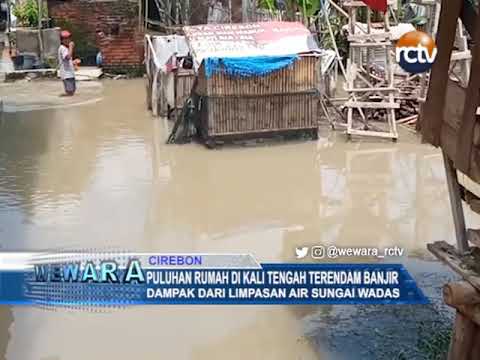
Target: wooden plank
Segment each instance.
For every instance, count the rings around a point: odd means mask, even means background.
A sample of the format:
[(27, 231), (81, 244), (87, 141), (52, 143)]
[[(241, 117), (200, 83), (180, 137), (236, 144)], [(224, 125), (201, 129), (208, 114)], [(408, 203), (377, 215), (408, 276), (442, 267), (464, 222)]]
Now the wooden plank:
[(382, 109), (397, 109), (401, 106), (397, 103), (383, 102), (368, 102), (352, 101), (350, 100), (345, 103), (346, 108), (347, 107), (356, 108), (360, 107), (361, 108)]
[[(443, 241), (432, 243), (427, 245), (428, 250), (440, 260), (443, 262), (479, 291), (480, 291), (480, 277), (478, 273), (472, 268), (470, 263), (466, 263), (464, 259), (453, 246)], [(466, 259), (472, 259), (470, 256), (470, 258), (466, 257)]]
[(451, 208), (454, 222), (456, 239), (458, 249), (462, 254), (468, 252), (469, 248), (467, 239), (465, 221), (461, 196), (461, 189), (458, 181), (457, 172), (447, 154), (443, 151), (443, 157), (447, 183), (449, 194)]
[(453, 61), (466, 60), (471, 59), (472, 56), (470, 50), (465, 50), (467, 51), (455, 52), (453, 53), (451, 57), (451, 61)]
[(476, 229), (468, 229), (467, 232), (467, 237), (469, 242), (476, 246), (480, 247), (480, 230)]
[(390, 23), (389, 16), (390, 18), (390, 13), (387, 8), (387, 10), (384, 14), (383, 12), (383, 17), (384, 27), (385, 31), (390, 32)]
[(480, 304), (480, 293), (468, 282), (463, 280), (446, 284), (443, 288), (443, 294), (444, 302), (448, 305), (453, 307), (460, 305), (465, 305)]
[[(460, 84), (450, 79), (447, 84), (446, 97), (450, 101), (446, 101), (443, 105), (443, 119), (444, 121), (443, 126), (449, 125), (456, 130), (456, 133), (452, 139), (455, 143), (455, 150), (457, 145), (456, 142), (461, 121), (462, 121), (463, 109), (465, 101), (466, 92), (464, 88), (460, 86)], [(448, 154), (451, 159), (455, 159), (456, 152), (448, 152)], [(445, 145), (442, 141), (442, 147)]]
[(391, 40), (391, 33), (382, 32), (380, 33), (360, 34), (348, 34), (347, 38), (349, 42), (357, 42), (369, 40), (372, 41)]
[(350, 134), (349, 131), (353, 130), (353, 108), (348, 108), (347, 111), (347, 129), (346, 133), (349, 134)]
[(417, 121), (418, 117), (418, 115), (413, 115), (397, 120), (396, 121), (397, 124), (401, 124), (405, 123), (410, 124), (411, 121)]
[(392, 45), (391, 42), (366, 42), (364, 43), (350, 43), (349, 45), (352, 47), (358, 47), (362, 48), (371, 47), (381, 47), (390, 46)]
[[(456, 167), (468, 176), (470, 174), (471, 156), (473, 141), (473, 136), (476, 117), (476, 111), (479, 104), (480, 75), (480, 71), (472, 71), (470, 77), (465, 100), (464, 110), (457, 140), (457, 152), (454, 161)], [(475, 44), (472, 49), (472, 56), (471, 69), (479, 69), (480, 65), (480, 26), (476, 26), (475, 30), (474, 39)], [(480, 13), (477, 17), (477, 24), (480, 24)]]
[(387, 132), (375, 131), (362, 130), (354, 129), (347, 129), (347, 134), (352, 135), (370, 136), (375, 137), (387, 138), (394, 139), (398, 137), (396, 134)]
[[(469, 198), (468, 203), (472, 211), (478, 214), (480, 214), (480, 201), (477, 197), (477, 199), (470, 199)], [(468, 230), (467, 232), (467, 237), (468, 235)], [(470, 237), (469, 240), (470, 242)], [(473, 243), (472, 240), (471, 242)], [(480, 242), (479, 245), (480, 247)]]
[(187, 98), (190, 96), (193, 85), (195, 81), (196, 76), (193, 70), (181, 70), (176, 72), (174, 76), (175, 109), (179, 109), (183, 108), (183, 106)]
[(416, 3), (418, 3), (420, 5), (434, 5), (438, 2), (435, 0), (417, 0)]
[(434, 63), (432, 67), (426, 102), (423, 104), (421, 112), (422, 132), (422, 140), (426, 142), (439, 147), (443, 120), (443, 109), (445, 102), (445, 97), (447, 86), (451, 55), (453, 48), (455, 37), (457, 22), (461, 9), (463, 0), (443, 0), (441, 7), (440, 20), (437, 38), (437, 55)]
[(341, 4), (345, 7), (365, 7), (367, 6), (364, 2), (360, 1), (353, 0), (351, 1), (346, 1)]
[(391, 91), (395, 92), (399, 92), (399, 89), (394, 87), (369, 87), (365, 88), (345, 88), (345, 91), (348, 92), (391, 92)]

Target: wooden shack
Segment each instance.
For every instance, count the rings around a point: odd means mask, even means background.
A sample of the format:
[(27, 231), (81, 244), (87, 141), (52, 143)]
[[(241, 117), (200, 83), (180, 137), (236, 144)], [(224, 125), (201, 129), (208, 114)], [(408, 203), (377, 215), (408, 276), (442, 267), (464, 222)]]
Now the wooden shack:
[[(480, 79), (480, 17), (477, 4), (469, 0), (442, 0), (437, 39), (437, 55), (431, 71), (428, 93), (421, 115), (421, 127), (423, 140), (442, 149), (456, 236), (456, 247), (442, 241), (427, 245), (429, 250), (463, 278), (463, 281), (446, 284), (444, 288), (444, 302), (456, 310), (455, 325), (448, 356), (448, 360), (471, 360), (480, 358), (480, 229), (467, 229), (462, 203), (464, 199), (474, 212), (480, 214)], [(471, 66), (469, 78), (464, 81), (455, 81), (449, 76), (453, 59), (452, 52), (455, 47), (455, 35), (459, 17), (467, 30), (474, 44), (471, 49)]]
[[(480, 41), (480, 27), (475, 27), (472, 22), (471, 13), (477, 11), (473, 9), (466, 11), (468, 0), (464, 4), (462, 0), (443, 1), (442, 5), (437, 36), (437, 56), (432, 68), (426, 102), (422, 107), (421, 116), (421, 127), (423, 140), (442, 149), (445, 157), (452, 167), (468, 177), (476, 183), (480, 184), (480, 121), (478, 109), (480, 102), (479, 94), (480, 82), (480, 73), (478, 69), (480, 62), (480, 46), (473, 46), (471, 52), (472, 57), (470, 78), (463, 81), (454, 80), (449, 76), (452, 59), (452, 52), (455, 46), (455, 36), (458, 19), (461, 18), (472, 39), (477, 45)], [(465, 17), (465, 13), (469, 14)]]
[(153, 115), (168, 116), (172, 113), (176, 113), (181, 110), (185, 101), (190, 95), (195, 77), (195, 73), (192, 69), (183, 67), (183, 61), (188, 55), (188, 48), (186, 45), (184, 37), (179, 35), (167, 35), (163, 36), (146, 34), (145, 37), (145, 62), (147, 86), (147, 107), (153, 111)]
[[(230, 137), (240, 138), (262, 136), (268, 133), (283, 133), (287, 131), (308, 131), (316, 137), (318, 108), (318, 95), (320, 72), (320, 51), (311, 34), (302, 24), (289, 22), (261, 22), (255, 23), (186, 26), (184, 30), (197, 73), (197, 83), (194, 91), (201, 99), (199, 132), (206, 141)], [(251, 67), (244, 65), (250, 63), (256, 66)]]

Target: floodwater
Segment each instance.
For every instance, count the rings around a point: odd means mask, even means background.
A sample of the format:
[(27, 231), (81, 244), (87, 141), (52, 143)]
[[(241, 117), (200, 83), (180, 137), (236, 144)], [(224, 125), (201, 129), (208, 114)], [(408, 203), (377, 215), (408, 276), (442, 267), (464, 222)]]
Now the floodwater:
[[(60, 85), (20, 85), (19, 96), (3, 88), (6, 110), (0, 123), (0, 243), (2, 249), (19, 250), (62, 249), (105, 249), (168, 252), (251, 252), (262, 262), (294, 261), (294, 250), (298, 245), (335, 244), (342, 246), (401, 246), (410, 257), (427, 258), (425, 246), (428, 242), (453, 239), (453, 228), (441, 157), (438, 151), (420, 143), (414, 134), (402, 129), (399, 143), (363, 139), (347, 143), (343, 134), (322, 129), (319, 141), (280, 143), (250, 147), (228, 146), (218, 150), (209, 150), (199, 144), (166, 145), (168, 121), (154, 118), (145, 110), (145, 86), (142, 80), (128, 81), (106, 81), (98, 85), (80, 84), (78, 98), (62, 99), (42, 91), (60, 92)], [(154, 306), (133, 308), (112, 313), (99, 313), (21, 308), (0, 309), (0, 358), (11, 360), (158, 359), (194, 360), (237, 359), (333, 359), (307, 336), (306, 322), (320, 307)]]

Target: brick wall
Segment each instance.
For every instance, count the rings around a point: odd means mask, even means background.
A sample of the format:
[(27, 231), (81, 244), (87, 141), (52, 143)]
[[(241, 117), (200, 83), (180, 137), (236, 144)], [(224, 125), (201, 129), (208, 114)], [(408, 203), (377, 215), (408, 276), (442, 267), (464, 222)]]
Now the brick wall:
[(104, 71), (110, 72), (125, 73), (143, 71), (143, 31), (138, 28), (138, 2), (129, 0), (48, 0), (49, 14), (57, 24), (71, 24), (72, 30), (81, 29), (81, 33), (102, 52), (103, 57)]

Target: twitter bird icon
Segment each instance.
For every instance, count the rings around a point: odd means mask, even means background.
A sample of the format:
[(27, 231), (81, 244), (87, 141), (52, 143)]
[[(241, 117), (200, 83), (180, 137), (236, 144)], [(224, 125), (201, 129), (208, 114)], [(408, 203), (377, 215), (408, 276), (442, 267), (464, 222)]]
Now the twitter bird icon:
[(304, 247), (300, 248), (297, 247), (295, 250), (296, 254), (296, 258), (298, 259), (302, 259), (306, 257), (308, 253), (308, 247)]

